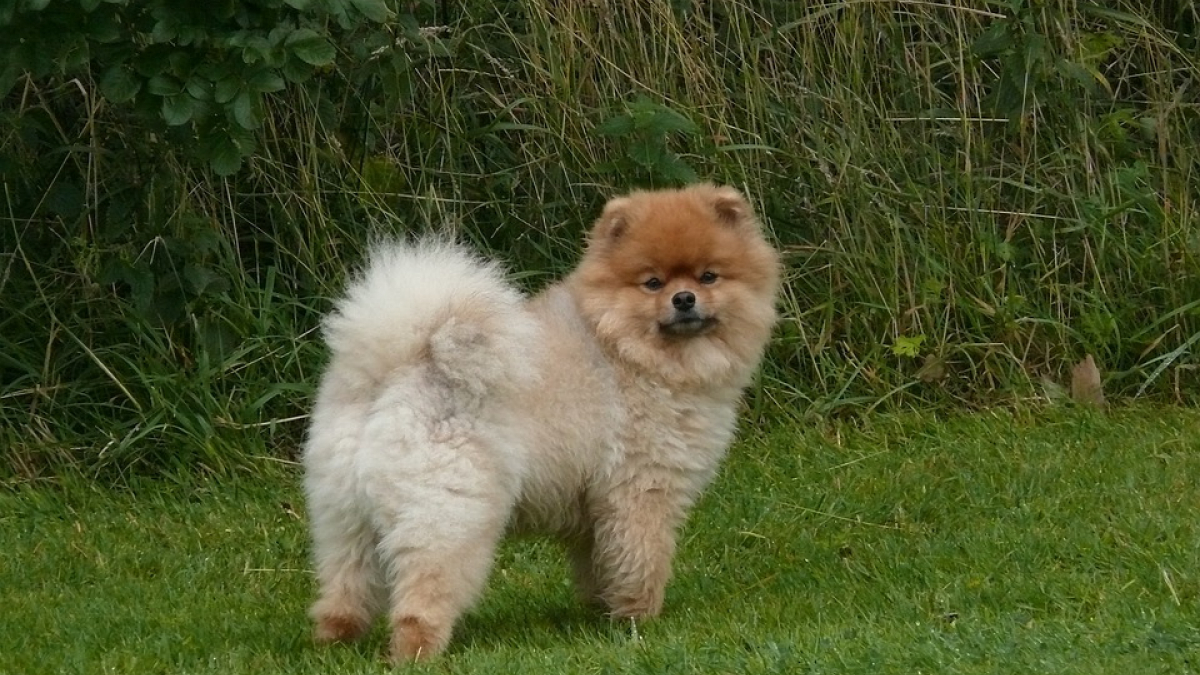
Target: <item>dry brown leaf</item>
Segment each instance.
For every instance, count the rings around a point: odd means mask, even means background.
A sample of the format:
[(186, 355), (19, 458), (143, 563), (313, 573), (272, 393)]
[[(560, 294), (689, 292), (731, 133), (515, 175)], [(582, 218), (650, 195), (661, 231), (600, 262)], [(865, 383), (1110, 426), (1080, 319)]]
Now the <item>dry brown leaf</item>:
[(933, 383), (942, 380), (947, 374), (946, 362), (934, 354), (930, 354), (925, 357), (923, 364), (916, 374), (916, 377), (924, 383)]
[(1092, 355), (1089, 354), (1072, 368), (1071, 385), (1071, 398), (1079, 404), (1101, 408), (1105, 406), (1105, 399), (1103, 391), (1100, 372)]

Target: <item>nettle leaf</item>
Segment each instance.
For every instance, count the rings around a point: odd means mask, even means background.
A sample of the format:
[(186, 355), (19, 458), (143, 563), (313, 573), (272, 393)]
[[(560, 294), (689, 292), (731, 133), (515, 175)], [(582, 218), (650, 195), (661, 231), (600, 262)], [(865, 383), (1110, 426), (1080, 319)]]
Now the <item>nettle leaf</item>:
[(639, 94), (629, 106), (629, 110), (636, 116), (648, 117), (661, 107), (644, 94)]
[(312, 0), (284, 0), (285, 4), (297, 10), (304, 11), (308, 9), (312, 3)]
[(285, 46), (299, 59), (310, 65), (319, 67), (328, 65), (333, 62), (336, 56), (336, 51), (333, 45), (329, 40), (310, 29), (301, 28), (291, 33), (285, 42)]
[(662, 143), (652, 140), (646, 139), (634, 144), (628, 149), (627, 156), (637, 164), (648, 169), (652, 169), (662, 164), (667, 154), (667, 150)]
[(1026, 67), (1028, 68), (1046, 61), (1050, 58), (1051, 54), (1048, 39), (1039, 33), (1032, 32), (1025, 36), (1024, 47), (1023, 51), (1025, 60)]
[(350, 4), (359, 12), (372, 21), (381, 23), (386, 21), (391, 18), (392, 13), (383, 0), (350, 0)]
[(603, 136), (623, 136), (631, 133), (635, 130), (635, 125), (633, 117), (627, 114), (621, 114), (607, 119), (596, 128), (596, 133)]
[(672, 153), (665, 153), (655, 168), (660, 175), (670, 181), (681, 184), (696, 182), (699, 178), (697, 174), (688, 163), (678, 156)]
[(1006, 22), (997, 21), (979, 36), (972, 45), (972, 51), (977, 55), (985, 58), (997, 55), (1013, 46), (1014, 42)]
[(215, 294), (227, 291), (229, 287), (229, 281), (209, 267), (198, 264), (187, 264), (184, 270), (184, 276), (191, 291), (197, 295)]
[(48, 191), (45, 198), (45, 205), (56, 214), (68, 218), (74, 218), (86, 208), (86, 194), (83, 188), (73, 180), (65, 179), (59, 179)]
[(200, 318), (197, 323), (198, 335), (205, 351), (213, 358), (222, 359), (228, 358), (241, 342), (234, 330), (229, 327), (226, 323), (217, 319), (205, 316)]
[(102, 77), (99, 84), (102, 95), (112, 103), (123, 103), (132, 100), (139, 92), (143, 85), (143, 80), (124, 68), (122, 64), (108, 68)]
[(129, 295), (135, 307), (140, 311), (144, 311), (149, 305), (154, 292), (155, 285), (153, 273), (145, 264), (134, 265), (119, 258), (111, 258), (103, 265), (97, 279), (99, 283), (107, 285), (126, 284), (129, 288)]
[(644, 128), (648, 131), (659, 133), (681, 132), (689, 134), (694, 134), (699, 130), (696, 124), (682, 114), (668, 108), (662, 107), (649, 118)]

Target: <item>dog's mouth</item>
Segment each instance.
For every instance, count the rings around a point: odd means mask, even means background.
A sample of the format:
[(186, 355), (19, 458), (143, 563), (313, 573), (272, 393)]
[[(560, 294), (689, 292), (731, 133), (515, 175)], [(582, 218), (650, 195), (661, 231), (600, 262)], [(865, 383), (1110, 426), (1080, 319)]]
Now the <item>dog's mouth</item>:
[(691, 337), (705, 334), (717, 327), (718, 321), (715, 317), (704, 317), (694, 312), (679, 312), (667, 320), (659, 322), (660, 332), (665, 335), (675, 337)]

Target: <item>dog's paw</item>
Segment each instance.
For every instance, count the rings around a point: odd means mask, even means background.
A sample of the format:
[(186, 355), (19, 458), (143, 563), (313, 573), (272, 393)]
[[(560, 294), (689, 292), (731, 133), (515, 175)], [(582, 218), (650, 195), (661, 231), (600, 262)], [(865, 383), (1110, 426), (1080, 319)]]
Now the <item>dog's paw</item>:
[(347, 615), (327, 615), (318, 618), (314, 630), (314, 640), (320, 644), (327, 644), (341, 642), (349, 642), (359, 639), (369, 628), (368, 622), (361, 618)]
[(449, 630), (431, 625), (429, 622), (416, 617), (408, 616), (394, 621), (390, 646), (389, 659), (393, 666), (409, 662), (429, 659), (441, 653), (449, 641)]
[(616, 597), (609, 596), (606, 602), (609, 607), (611, 617), (621, 619), (635, 619), (652, 618), (658, 616), (661, 612), (663, 604), (663, 593), (659, 591), (649, 591), (639, 595), (624, 595)]

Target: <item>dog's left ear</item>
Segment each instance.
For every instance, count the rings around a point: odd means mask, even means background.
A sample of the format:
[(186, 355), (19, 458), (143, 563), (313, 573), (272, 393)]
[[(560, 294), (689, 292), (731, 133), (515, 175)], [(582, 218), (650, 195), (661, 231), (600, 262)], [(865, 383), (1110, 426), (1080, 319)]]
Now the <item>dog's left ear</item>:
[(713, 188), (712, 201), (713, 207), (722, 223), (732, 227), (741, 227), (753, 222), (753, 217), (751, 209), (748, 203), (739, 191), (731, 187), (723, 186)]

